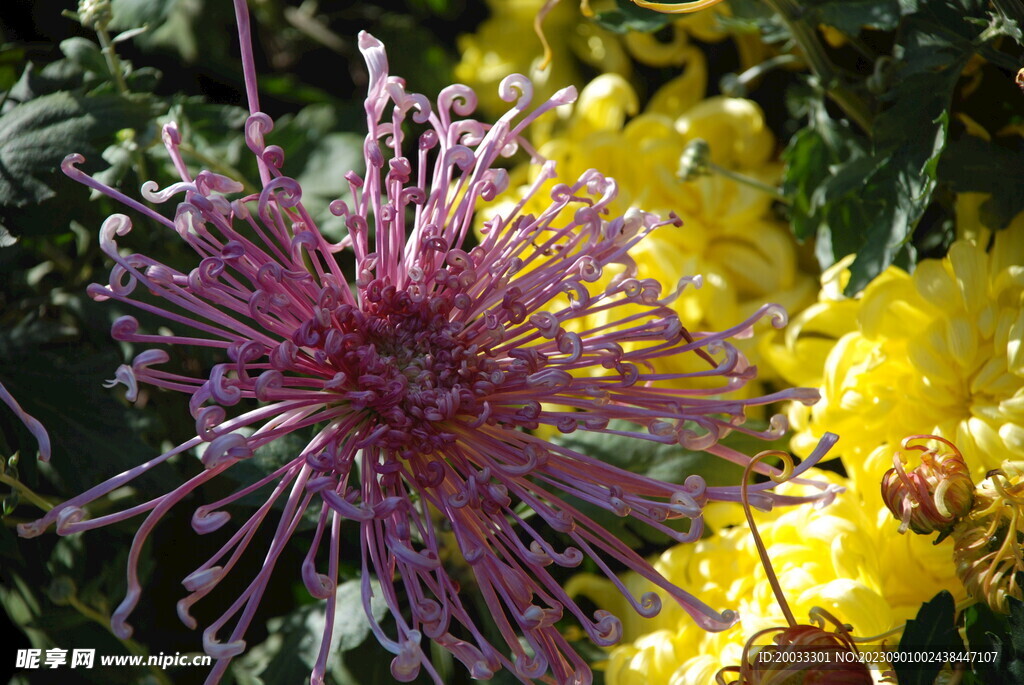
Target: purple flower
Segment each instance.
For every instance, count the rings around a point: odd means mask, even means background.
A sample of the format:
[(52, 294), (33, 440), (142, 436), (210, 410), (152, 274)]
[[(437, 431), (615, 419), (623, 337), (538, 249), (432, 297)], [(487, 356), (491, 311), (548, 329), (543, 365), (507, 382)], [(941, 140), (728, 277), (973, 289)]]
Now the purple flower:
[[(333, 626), (339, 562), (343, 520), (359, 525), (363, 604), (377, 640), (395, 655), (390, 669), (397, 680), (412, 680), (422, 668), (441, 682), (424, 651), (424, 635), (452, 653), (478, 679), (509, 667), (522, 681), (590, 682), (590, 670), (554, 625), (570, 613), (596, 644), (609, 646), (620, 638), (621, 622), (605, 610), (587, 616), (548, 571), (590, 558), (646, 617), (658, 613), (659, 596), (632, 597), (613, 570), (626, 567), (653, 581), (708, 630), (722, 630), (738, 620), (735, 612), (714, 610), (659, 576), (645, 560), (561, 498), (561, 493), (645, 523), (685, 543), (702, 536), (702, 508), (708, 501), (739, 500), (739, 487), (708, 487), (697, 475), (673, 485), (617, 469), (531, 433), (541, 426), (624, 435), (659, 443), (680, 443), (745, 465), (750, 459), (716, 442), (742, 425), (747, 407), (788, 399), (815, 400), (813, 390), (790, 390), (754, 399), (730, 398), (755, 372), (729, 342), (766, 315), (782, 326), (786, 316), (774, 305), (723, 333), (688, 333), (667, 304), (684, 284), (665, 296), (656, 282), (638, 279), (628, 250), (651, 231), (677, 222), (632, 209), (623, 217), (608, 214), (616, 184), (593, 169), (574, 182), (555, 185), (548, 209), (536, 217), (516, 210), (490, 220), (480, 244), (470, 247), (477, 202), (491, 200), (508, 186), (508, 174), (494, 164), (515, 152), (530, 121), (576, 96), (569, 88), (530, 111), (531, 82), (513, 74), (500, 87), (511, 109), (492, 126), (469, 118), (476, 101), (471, 89), (456, 84), (440, 92), (436, 106), (389, 74), (383, 44), (364, 32), (358, 42), (369, 69), (364, 176), (348, 173), (352, 202), (335, 201), (330, 210), (345, 221), (349, 235), (336, 244), (326, 239), (302, 205), (300, 186), (282, 173), (284, 152), (263, 142), (274, 122), (259, 110), (245, 2), (236, 0), (250, 112), (244, 135), (260, 166), (262, 190), (244, 197), (241, 183), (205, 170), (191, 176), (180, 154), (176, 127), (165, 127), (164, 143), (183, 180), (161, 191), (149, 182), (141, 190), (149, 202), (178, 201), (173, 221), (82, 173), (78, 154), (66, 158), (64, 172), (176, 232), (199, 257), (194, 270), (181, 272), (147, 255), (122, 253), (115, 241), (133, 227), (125, 215), (110, 216), (100, 230), (102, 250), (115, 262), (108, 283), (89, 287), (93, 299), (120, 301), (165, 319), (172, 334), (144, 334), (131, 316), (113, 324), (114, 339), (135, 343), (214, 348), (226, 358), (203, 377), (160, 368), (170, 355), (162, 349), (147, 350), (116, 372), (133, 400), (140, 383), (190, 394), (197, 437), (64, 503), (19, 532), (35, 536), (56, 522), (58, 534), (83, 531), (145, 513), (129, 554), (127, 595), (112, 617), (116, 635), (131, 635), (127, 620), (141, 594), (137, 565), (141, 548), (157, 523), (174, 505), (271, 441), (316, 426), (315, 435), (293, 459), (232, 495), (196, 509), (191, 523), (199, 535), (229, 524), (228, 504), (257, 491), (270, 491), (261, 507), (232, 531), (222, 548), (182, 582), (189, 593), (178, 605), (181, 620), (195, 628), (189, 607), (223, 583), (240, 591), (234, 604), (203, 631), (204, 650), (217, 659), (209, 680), (215, 682), (245, 646), (244, 637), (279, 556), (304, 516), (318, 522), (300, 574), (310, 593), (326, 601), (326, 626), (311, 682), (323, 682)], [(169, 493), (126, 510), (89, 520), (83, 507), (180, 453), (202, 447), (202, 471)], [(491, 645), (465, 607), (463, 594), (442, 563), (435, 520), (445, 520), (481, 595), (505, 644)], [(283, 504), (260, 572), (247, 582), (230, 573), (275, 504)], [(650, 361), (667, 355), (691, 355), (703, 369), (685, 374), (655, 374)], [(374, 578), (396, 624), (388, 636), (369, 610)], [(802, 501), (775, 495), (767, 482), (750, 487), (759, 506)], [(613, 263), (622, 270), (603, 290), (590, 285)], [(690, 378), (717, 379), (717, 387), (680, 390)], [(815, 463), (835, 439), (830, 435), (793, 476)], [(588, 328), (582, 321), (599, 311), (615, 323)], [(545, 162), (533, 190), (555, 177), (554, 165)], [(680, 534), (663, 522), (684, 516), (692, 523)]]

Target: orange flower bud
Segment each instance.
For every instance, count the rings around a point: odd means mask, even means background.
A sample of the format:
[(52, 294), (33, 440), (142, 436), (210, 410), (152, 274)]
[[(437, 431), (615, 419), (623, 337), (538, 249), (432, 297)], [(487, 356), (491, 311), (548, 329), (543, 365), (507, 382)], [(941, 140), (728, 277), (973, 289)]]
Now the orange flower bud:
[[(883, 499), (890, 510), (901, 522), (899, 530), (903, 534), (909, 526), (915, 533), (927, 535), (938, 530), (943, 536), (949, 534), (957, 520), (966, 515), (971, 509), (974, 499), (974, 484), (962, 455), (954, 444), (938, 436), (916, 435), (902, 440), (902, 449), (921, 451), (921, 463), (908, 473), (905, 469), (906, 462), (902, 452), (897, 451), (893, 458), (894, 467), (884, 474), (881, 486)], [(922, 444), (910, 445), (914, 440), (935, 440), (948, 446), (953, 451), (941, 453)]]
[[(842, 658), (841, 653), (857, 653), (858, 649), (850, 633), (850, 627), (840, 623), (835, 617), (819, 607), (814, 607), (810, 617), (817, 625), (801, 624), (764, 630), (753, 635), (745, 646), (741, 666), (724, 667), (716, 676), (716, 685), (785, 685), (791, 683), (807, 685), (871, 685), (873, 680), (868, 666), (858, 658)], [(758, 650), (752, 650), (753, 643), (768, 633), (775, 633), (772, 639), (774, 644)], [(739, 674), (739, 679), (728, 682), (724, 679), (728, 673)], [(833, 633), (824, 629), (826, 620), (835, 626)], [(830, 656), (810, 654), (811, 652), (828, 652)]]

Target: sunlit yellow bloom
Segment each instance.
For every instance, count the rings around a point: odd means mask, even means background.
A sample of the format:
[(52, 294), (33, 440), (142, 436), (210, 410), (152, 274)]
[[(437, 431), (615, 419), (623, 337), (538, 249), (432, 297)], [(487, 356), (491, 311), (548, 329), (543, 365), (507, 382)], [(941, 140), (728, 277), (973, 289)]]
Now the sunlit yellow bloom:
[(498, 98), (498, 83), (509, 74), (520, 73), (530, 77), (536, 89), (536, 98), (541, 102), (558, 90), (581, 82), (580, 62), (607, 72), (630, 75), (631, 63), (622, 46), (620, 38), (583, 17), (572, 3), (563, 2), (554, 6), (544, 20), (543, 28), (552, 52), (552, 59), (546, 69), (541, 69), (544, 57), (543, 46), (534, 28), (534, 19), (544, 4), (544, 0), (487, 0), (492, 15), (483, 22), (475, 33), (459, 36), (458, 45), (462, 58), (455, 68), (455, 79), (474, 88), (484, 111), (493, 114), (504, 113), (509, 105)]
[[(620, 185), (614, 211), (637, 207), (664, 215), (674, 211), (684, 220), (683, 228), (667, 227), (654, 232), (630, 254), (638, 264), (640, 278), (655, 278), (666, 287), (665, 295), (685, 276), (702, 275), (703, 287), (688, 287), (672, 305), (687, 328), (695, 331), (725, 329), (743, 320), (766, 302), (777, 302), (793, 312), (812, 302), (816, 280), (799, 269), (797, 247), (786, 224), (773, 216), (771, 195), (714, 174), (683, 183), (677, 176), (680, 155), (691, 140), (702, 138), (710, 144), (712, 162), (768, 183), (776, 183), (781, 169), (774, 156), (776, 144), (759, 107), (749, 100), (719, 97), (702, 100), (708, 75), (701, 53), (695, 52), (684, 72), (654, 95), (645, 111), (637, 115), (638, 97), (626, 79), (605, 73), (583, 89), (573, 113), (560, 129), (537, 140), (542, 155), (557, 162), (562, 173), (572, 174), (599, 167)], [(513, 172), (513, 190), (494, 211), (516, 202), (527, 182), (528, 170), (521, 168)], [(659, 372), (680, 372), (677, 359), (660, 360)], [(757, 364), (754, 339), (740, 340), (743, 351)], [(544, 207), (534, 204), (523, 211), (538, 212)]]
[[(962, 197), (960, 234), (972, 238), (956, 241), (945, 259), (922, 260), (912, 275), (892, 266), (871, 282), (860, 297), (848, 300), (837, 294), (844, 274), (838, 268), (827, 275), (833, 285), (825, 289), (818, 303), (795, 319), (779, 353), (771, 357), (790, 381), (820, 385), (823, 400), (812, 408), (794, 407), (794, 424), (802, 430), (793, 444), (799, 452), (812, 436), (827, 430), (843, 435), (836, 449), (855, 470), (862, 470), (865, 478), (876, 480), (892, 465), (877, 448), (896, 445), (908, 434), (936, 434), (953, 442), (961, 450), (976, 479), (1005, 460), (1024, 460), (1024, 215), (1018, 216), (1008, 229), (994, 234), (978, 225), (965, 225), (981, 197)], [(813, 376), (816, 369), (824, 370), (815, 383)]]
[[(718, 19), (729, 14), (728, 6), (722, 3), (707, 11), (685, 15), (669, 24), (670, 37), (663, 40), (660, 34), (633, 32), (618, 35), (604, 29), (580, 12), (580, 8), (569, 2), (557, 3), (544, 18), (542, 28), (551, 49), (551, 61), (544, 69), (544, 49), (534, 27), (534, 20), (545, 4), (544, 0), (487, 0), (492, 14), (474, 33), (458, 37), (458, 46), (462, 57), (455, 69), (456, 79), (474, 88), (485, 111), (493, 114), (502, 113), (508, 106), (497, 97), (498, 82), (510, 73), (523, 73), (533, 80), (539, 98), (545, 98), (561, 88), (582, 83), (581, 66), (586, 65), (607, 74), (631, 75), (632, 60), (651, 67), (681, 67), (689, 62), (699, 50), (691, 41), (718, 42), (733, 36), (743, 69), (759, 63), (768, 56), (767, 50), (757, 34), (733, 34)], [(594, 11), (608, 9), (595, 3)]]
[[(949, 540), (935, 547), (923, 537), (897, 535), (889, 512), (866, 506), (863, 492), (877, 490), (877, 483), (859, 484), (832, 474), (818, 473), (813, 476), (848, 488), (826, 508), (798, 507), (754, 514), (783, 589), (798, 621), (806, 622), (811, 607), (820, 606), (852, 626), (855, 637), (872, 637), (897, 627), (916, 615), (921, 603), (943, 589), (958, 588)], [(637, 685), (655, 683), (678, 685), (707, 685), (721, 666), (739, 663), (746, 638), (760, 630), (787, 624), (773, 595), (746, 525), (725, 528), (696, 544), (671, 548), (654, 565), (672, 581), (699, 593), (704, 599), (740, 610), (741, 623), (723, 633), (707, 633), (692, 625), (681, 612), (668, 606), (654, 619), (635, 618), (624, 624), (624, 642), (609, 653), (606, 671), (607, 685)], [(614, 611), (621, 599), (609, 581), (582, 574), (569, 583), (568, 591), (587, 595), (600, 606)], [(742, 515), (739, 505), (722, 505), (721, 520), (740, 523)], [(645, 581), (629, 575), (625, 580), (633, 591), (646, 591)], [(786, 486), (781, 491), (794, 492), (799, 486)]]

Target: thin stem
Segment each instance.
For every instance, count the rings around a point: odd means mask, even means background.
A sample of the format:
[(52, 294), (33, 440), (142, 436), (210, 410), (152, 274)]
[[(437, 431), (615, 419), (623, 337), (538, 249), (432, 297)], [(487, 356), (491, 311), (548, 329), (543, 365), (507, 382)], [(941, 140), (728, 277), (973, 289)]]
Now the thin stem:
[(305, 35), (335, 52), (344, 54), (346, 47), (346, 41), (336, 33), (330, 30), (326, 24), (316, 18), (305, 3), (300, 7), (283, 7), (283, 15), (287, 22)]
[(42, 510), (48, 512), (53, 509), (53, 505), (37, 494), (22, 482), (16, 479), (11, 477), (7, 473), (0, 472), (0, 482), (9, 486), (27, 500)]
[(123, 95), (128, 95), (130, 91), (124, 78), (123, 71), (120, 61), (108, 32), (104, 27), (96, 26), (93, 28), (96, 32), (108, 69), (113, 77), (118, 90)]
[[(122, 65), (115, 49), (115, 45), (105, 27), (105, 23), (99, 23), (93, 27), (97, 35), (105, 61), (119, 93), (126, 97), (131, 94), (124, 77)], [(133, 139), (130, 144), (135, 147), (131, 150), (135, 167), (135, 171), (139, 179), (148, 179), (148, 173), (143, 153)]]
[(765, 60), (749, 68), (727, 81), (723, 77), (721, 89), (723, 93), (732, 97), (745, 97), (746, 89), (750, 83), (776, 68), (789, 64), (800, 61), (798, 56), (787, 53), (782, 53)]
[(710, 160), (711, 149), (706, 140), (699, 138), (695, 138), (688, 143), (680, 158), (677, 175), (680, 181), (686, 182), (712, 174), (718, 174), (735, 182), (748, 186), (765, 193), (782, 202), (788, 203), (789, 199), (775, 186), (719, 165)]
[(720, 175), (734, 181), (748, 186), (769, 194), (775, 199), (789, 205), (790, 199), (784, 195), (778, 187), (731, 170), (721, 166), (713, 162), (707, 161), (707, 167), (709, 171)]
[(848, 635), (849, 639), (855, 643), (866, 644), (876, 644), (880, 640), (897, 634), (903, 631), (906, 627), (906, 622), (896, 627), (873, 636), (863, 637), (855, 637), (851, 635)]
[(749, 481), (753, 467), (770, 456), (777, 456), (781, 458), (784, 466), (783, 473), (776, 477), (772, 476), (772, 480), (779, 482), (786, 479), (793, 469), (792, 458), (788, 453), (776, 450), (770, 450), (759, 453), (749, 461), (744, 470), (741, 486), (741, 498), (745, 516), (766, 575), (786, 620), (792, 629), (798, 625), (790, 608), (774, 570), (766, 548), (755, 524), (749, 503), (748, 490)]

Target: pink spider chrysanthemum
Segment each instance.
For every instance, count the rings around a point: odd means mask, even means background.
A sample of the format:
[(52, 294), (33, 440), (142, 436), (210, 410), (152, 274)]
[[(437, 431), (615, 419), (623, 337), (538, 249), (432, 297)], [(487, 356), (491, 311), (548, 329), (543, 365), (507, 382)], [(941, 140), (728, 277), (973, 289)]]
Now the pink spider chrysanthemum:
[[(179, 234), (200, 259), (192, 272), (180, 272), (147, 255), (121, 253), (115, 241), (132, 227), (126, 215), (111, 215), (100, 231), (102, 249), (115, 263), (107, 284), (90, 287), (92, 298), (127, 303), (182, 330), (164, 335), (143, 334), (132, 316), (116, 321), (112, 336), (125, 342), (211, 348), (227, 357), (202, 378), (157, 368), (170, 357), (162, 348), (144, 351), (116, 372), (133, 400), (141, 383), (189, 394), (197, 437), (58, 506), (38, 521), (18, 527), (23, 536), (36, 536), (55, 523), (59, 534), (79, 532), (144, 514), (129, 554), (127, 595), (112, 617), (116, 635), (131, 635), (127, 619), (142, 593), (137, 569), (142, 545), (170, 508), (269, 442), (305, 429), (316, 431), (304, 449), (281, 467), (222, 500), (198, 507), (191, 520), (196, 533), (208, 534), (229, 524), (228, 505), (259, 490), (270, 490), (265, 503), (231, 532), (218, 552), (182, 581), (189, 594), (178, 603), (181, 620), (194, 628), (190, 607), (223, 583), (242, 590), (226, 612), (204, 629), (203, 648), (217, 660), (208, 680), (215, 683), (238, 653), (279, 556), (304, 516), (318, 520), (300, 575), (311, 594), (326, 601), (326, 626), (311, 682), (322, 683), (329, 656), (340, 555), (361, 558), (363, 604), (376, 638), (395, 655), (390, 669), (397, 680), (412, 680), (422, 668), (441, 682), (424, 651), (423, 636), (451, 652), (478, 679), (507, 667), (524, 681), (589, 682), (590, 670), (554, 625), (568, 612), (597, 644), (610, 645), (622, 634), (619, 620), (604, 610), (588, 616), (557, 582), (548, 567), (573, 567), (587, 556), (624, 592), (639, 613), (652, 616), (661, 606), (656, 594), (633, 598), (613, 572), (626, 567), (652, 580), (708, 630), (725, 629), (738, 618), (731, 610), (716, 611), (662, 578), (646, 561), (562, 498), (559, 492), (651, 526), (684, 543), (702, 536), (702, 507), (709, 501), (740, 501), (739, 487), (708, 487), (698, 475), (674, 485), (624, 471), (532, 434), (540, 426), (628, 435), (659, 443), (680, 443), (745, 465), (749, 459), (717, 442), (742, 426), (747, 406), (791, 399), (814, 401), (815, 391), (790, 390), (750, 400), (729, 398), (755, 372), (728, 341), (767, 315), (780, 326), (786, 317), (773, 305), (724, 333), (687, 332), (652, 281), (638, 280), (628, 250), (651, 231), (670, 222), (640, 211), (609, 217), (615, 183), (594, 170), (553, 190), (549, 208), (537, 217), (514, 211), (492, 219), (480, 244), (469, 247), (476, 203), (491, 200), (509, 184), (507, 174), (493, 164), (516, 151), (524, 128), (540, 114), (575, 98), (570, 88), (529, 112), (532, 86), (524, 76), (509, 76), (500, 89), (511, 110), (491, 126), (467, 117), (476, 104), (472, 90), (456, 84), (440, 92), (436, 107), (389, 74), (383, 44), (364, 32), (358, 42), (369, 68), (364, 177), (350, 172), (351, 201), (330, 207), (347, 224), (348, 236), (337, 244), (327, 240), (303, 207), (298, 183), (282, 174), (283, 151), (263, 141), (273, 122), (259, 110), (245, 1), (235, 0), (250, 112), (244, 135), (259, 164), (263, 189), (244, 197), (242, 184), (211, 172), (190, 173), (181, 157), (177, 129), (167, 126), (163, 140), (183, 181), (160, 191), (147, 182), (141, 192), (152, 203), (178, 198), (173, 221), (82, 173), (78, 154), (66, 158), (64, 172)], [(201, 472), (162, 497), (90, 520), (82, 508), (174, 456), (204, 446)], [(493, 646), (476, 624), (440, 558), (437, 519), (446, 521), (504, 644)], [(230, 573), (277, 502), (283, 503), (261, 572), (247, 582)], [(655, 374), (649, 362), (668, 355), (692, 355), (704, 368), (687, 374)], [(369, 610), (375, 580), (396, 624), (388, 636)], [(751, 486), (755, 505), (800, 502), (770, 492), (773, 482)], [(359, 526), (359, 551), (341, 549), (341, 523), (347, 519)], [(587, 329), (579, 323), (593, 313), (622, 311), (615, 323)], [(598, 293), (587, 287), (612, 263), (622, 272)], [(813, 465), (835, 440), (829, 435), (794, 475)], [(682, 516), (692, 522), (683, 534), (663, 523)], [(534, 190), (555, 176), (553, 165), (544, 163)], [(700, 377), (699, 389), (680, 389), (689, 377)], [(411, 143), (406, 128), (424, 130)]]

